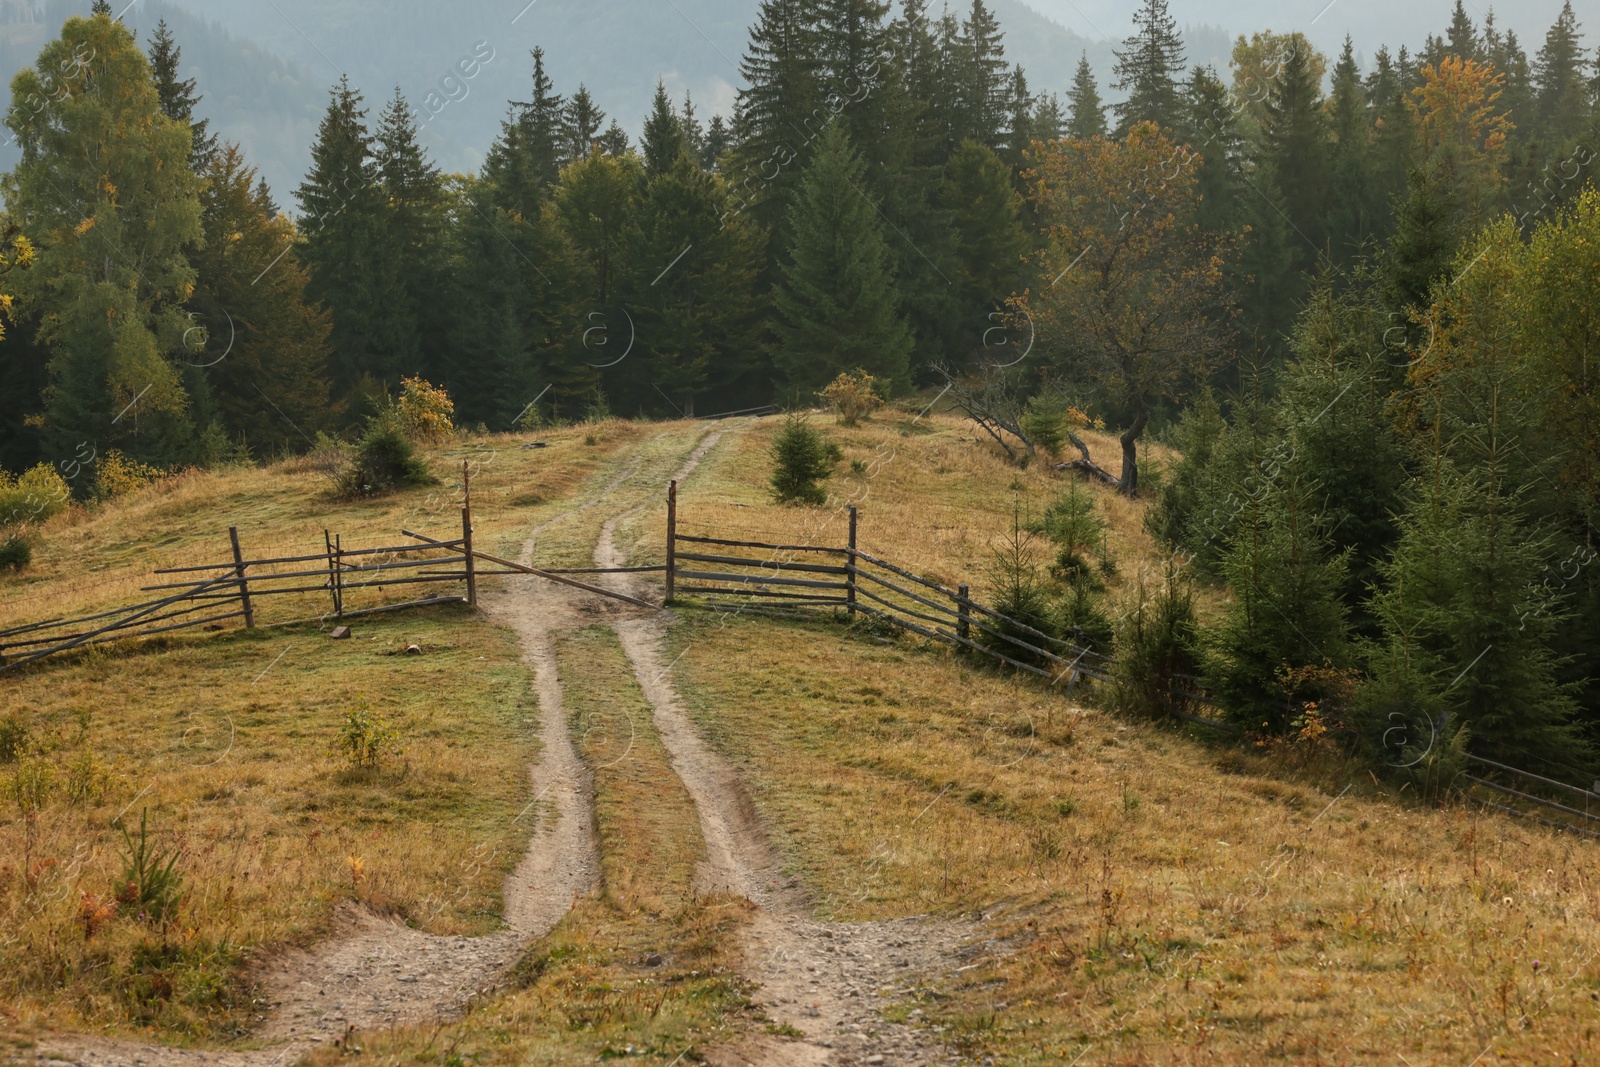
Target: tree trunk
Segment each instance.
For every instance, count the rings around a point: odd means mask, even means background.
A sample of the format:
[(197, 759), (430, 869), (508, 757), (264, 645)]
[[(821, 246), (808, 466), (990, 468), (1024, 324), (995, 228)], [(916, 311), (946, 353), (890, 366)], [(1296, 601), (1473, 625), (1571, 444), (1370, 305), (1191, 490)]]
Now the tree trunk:
[(1134, 499), (1138, 496), (1137, 442), (1149, 422), (1148, 412), (1140, 411), (1136, 416), (1132, 425), (1121, 434), (1120, 441), (1122, 448), (1122, 474), (1120, 480), (1120, 491), (1126, 496)]

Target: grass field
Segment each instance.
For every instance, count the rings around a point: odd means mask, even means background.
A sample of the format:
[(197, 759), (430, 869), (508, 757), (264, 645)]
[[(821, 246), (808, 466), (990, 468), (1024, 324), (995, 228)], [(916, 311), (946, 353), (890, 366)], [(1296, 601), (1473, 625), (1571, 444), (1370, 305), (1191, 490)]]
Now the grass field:
[[(684, 609), (671, 627), (673, 677), (705, 737), (740, 769), (786, 863), (825, 919), (978, 914), (1015, 949), (928, 981), (921, 997), (891, 1010), (936, 1026), (966, 1055), (1005, 1064), (1600, 1063), (1600, 877), (1595, 843), (1459, 806), (1421, 807), (1329, 750), (1245, 749), (1105, 713), (1094, 693), (1065, 694), (1001, 676), (944, 649), (837, 622), (787, 623)], [(146, 1030), (169, 1041), (228, 1041), (251, 1021), (247, 960), (270, 945), (314, 940), (340, 900), (361, 899), (437, 933), (493, 928), (500, 880), (516, 852), (507, 822), (526, 800), (522, 770), (537, 753), (530, 682), (510, 635), (453, 608), (362, 623), (349, 643), (307, 628), (189, 637), (40, 665), (0, 686), (56, 774), (53, 793), (30, 815), (21, 762), (0, 766), (8, 790), (0, 823), (0, 983), (8, 1024)], [(461, 1021), (365, 1036), (362, 1056), (385, 1062), (556, 1064), (626, 1056), (662, 1065), (768, 1024), (751, 1009), (732, 948), (748, 905), (691, 891), (702, 844), (695, 811), (652, 729), (647, 704), (609, 627), (565, 631), (556, 648), (573, 734), (594, 777), (603, 884), (527, 954), (505, 988), (477, 1000)], [(1039, 466), (1019, 471), (950, 416), (908, 412), (829, 432), (845, 450), (828, 508), (778, 508), (767, 500), (765, 452), (777, 420), (730, 428), (679, 492), (684, 532), (842, 545), (845, 501), (860, 505), (862, 547), (981, 596), (992, 547), (1019, 509), (1038, 511), (1063, 482)], [(34, 574), (0, 582), (0, 614), (43, 599), (95, 608), (159, 564), (219, 556), (226, 525), (319, 542), (324, 525), (378, 540), (419, 522), (429, 490), (361, 506), (328, 501), (316, 473), (290, 466), (186, 477), (50, 528)], [(512, 556), (537, 527), (536, 562), (586, 566), (602, 521), (644, 503), (620, 531), (641, 564), (662, 558), (661, 485), (702, 427), (609, 423), (548, 434), (548, 449), (501, 437), (473, 483), (480, 544)], [(165, 925), (105, 915), (126, 850), (110, 819), (146, 808), (160, 848), (182, 847), (189, 909)], [(1107, 581), (1112, 606), (1156, 555), (1136, 504), (1094, 487), (1117, 568)], [(334, 752), (340, 723), (362, 698), (392, 724), (405, 751), (377, 772), (352, 772)], [(438, 471), (484, 449), (468, 441), (430, 456)], [(1090, 437), (1101, 463), (1116, 453), (1110, 439)], [(610, 485), (621, 503), (582, 508)], [(416, 642), (425, 656), (387, 655)]]

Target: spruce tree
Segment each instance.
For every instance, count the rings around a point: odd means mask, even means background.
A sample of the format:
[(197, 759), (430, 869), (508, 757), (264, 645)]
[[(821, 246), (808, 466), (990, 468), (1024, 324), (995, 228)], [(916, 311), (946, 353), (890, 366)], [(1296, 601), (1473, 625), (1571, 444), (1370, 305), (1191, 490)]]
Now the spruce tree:
[(980, 0), (972, 0), (972, 5), (953, 43), (953, 52), (946, 61), (954, 74), (956, 87), (953, 140), (972, 140), (992, 148), (1001, 148), (1000, 138), (1006, 126), (1008, 86), (1008, 65), (1004, 55), (1003, 34), (998, 19)]
[(1322, 107), (1321, 90), (1308, 46), (1293, 49), (1272, 81), (1262, 119), (1262, 150), (1274, 178), (1278, 199), (1293, 231), (1290, 244), (1301, 270), (1311, 267), (1323, 245), (1329, 183), (1328, 133)]
[(159, 23), (150, 44), (150, 58), (157, 91), (163, 113), (170, 118), (190, 125), (192, 139), (191, 168), (199, 174), (206, 170), (217, 147), (217, 136), (208, 133), (209, 120), (196, 118), (195, 110), (202, 97), (195, 93), (196, 83), (194, 79), (179, 79), (181, 52), (163, 19)]
[(683, 103), (678, 115), (680, 127), (686, 148), (692, 159), (699, 161), (703, 155), (706, 133), (697, 116), (690, 93), (686, 90)]
[(548, 190), (557, 181), (561, 167), (573, 158), (570, 151), (574, 143), (567, 106), (544, 70), (543, 48), (534, 48), (531, 54), (534, 61), (533, 92), (530, 101), (512, 102), (519, 128), (519, 142), (533, 179), (541, 190)]
[(1470, 17), (1466, 11), (1463, 0), (1456, 0), (1450, 24), (1445, 39), (1449, 54), (1458, 56), (1464, 59), (1482, 59), (1481, 39)]
[(775, 248), (787, 244), (787, 205), (796, 186), (794, 177), (806, 165), (813, 147), (801, 124), (820, 106), (823, 94), (818, 73), (817, 0), (762, 0), (740, 68), (745, 85), (740, 91), (733, 121), (734, 147), (729, 167), (737, 209), (749, 210), (758, 227), (768, 233)]
[(1416, 127), (1409, 110), (1408, 100), (1409, 88), (1403, 63), (1396, 63), (1385, 48), (1380, 48), (1375, 57), (1375, 68), (1366, 85), (1371, 111), (1371, 141), (1368, 186), (1369, 194), (1378, 208), (1379, 223), (1374, 234), (1381, 240), (1393, 232), (1393, 219), (1399, 204), (1409, 193), (1409, 175), (1415, 164), (1417, 149)]
[(680, 154), (667, 172), (650, 180), (638, 206), (636, 224), (630, 228), (626, 259), (632, 266), (619, 285), (619, 301), (629, 309), (639, 340), (635, 353), (613, 370), (607, 369), (607, 390), (622, 410), (681, 415), (738, 408), (766, 400), (766, 368), (755, 358), (757, 314), (755, 280), (760, 264), (761, 243), (745, 219), (736, 214), (725, 216), (728, 194), (722, 179), (705, 171), (687, 154)]
[(442, 287), (444, 234), (446, 227), (443, 180), (438, 168), (427, 159), (409, 106), (398, 89), (380, 119), (373, 146), (376, 181), (384, 199), (381, 277), (388, 286), (388, 314), (379, 318), (383, 331), (377, 341), (388, 354), (388, 375), (415, 376), (425, 372), (442, 378), (442, 366), (452, 347), (443, 307), (437, 297)]
[[(14, 275), (22, 308), (41, 323), (39, 339), (50, 351), (50, 380), (42, 435), (48, 454), (71, 457), (85, 440), (102, 452), (114, 446), (139, 459), (166, 464), (196, 459), (181, 363), (190, 353), (183, 339), (191, 324), (182, 306), (196, 279), (184, 251), (201, 239), (199, 181), (188, 165), (192, 143), (189, 125), (164, 114), (145, 54), (122, 23), (100, 16), (72, 20), (13, 81), (14, 101), (5, 121), (21, 145), (21, 158), (2, 184), (9, 215), (39, 251), (29, 270)], [(98, 57), (87, 67), (73, 58), (85, 53)]]
[(666, 173), (672, 169), (678, 156), (689, 149), (680, 121), (667, 95), (663, 82), (658, 80), (650, 114), (645, 123), (641, 143), (641, 150), (646, 177), (655, 177)]
[(1583, 130), (1589, 111), (1588, 89), (1585, 83), (1585, 69), (1589, 60), (1581, 42), (1581, 31), (1569, 0), (1566, 1), (1556, 21), (1547, 32), (1545, 42), (1536, 56), (1533, 69), (1536, 92), (1536, 128), (1541, 139), (1552, 149), (1551, 156), (1575, 139)]
[(1098, 90), (1093, 72), (1085, 51), (1081, 54), (1069, 95), (1069, 118), (1065, 133), (1068, 137), (1083, 139), (1106, 135), (1107, 130), (1105, 109)]
[(617, 120), (613, 119), (597, 143), (601, 151), (615, 158), (619, 158), (627, 154), (630, 150), (630, 142), (628, 136)]
[(1242, 228), (1241, 196), (1245, 188), (1242, 171), (1244, 144), (1239, 132), (1229, 91), (1212, 68), (1196, 66), (1185, 89), (1189, 128), (1193, 130), (1199, 157), (1196, 185), (1200, 198), (1195, 221), (1202, 229), (1214, 232), (1236, 232)]
[(566, 106), (564, 124), (570, 136), (565, 155), (570, 159), (579, 159), (587, 157), (600, 133), (607, 116), (594, 102), (586, 87), (581, 83)]
[(1019, 174), (1025, 163), (1025, 157), (1037, 135), (1034, 124), (1036, 109), (1036, 100), (1029, 90), (1023, 69), (1019, 64), (1012, 71), (1007, 94), (1007, 116), (1003, 149), (1003, 157)]
[(709, 170), (718, 170), (720, 161), (732, 144), (732, 133), (721, 114), (714, 114), (707, 127), (700, 154), (700, 161), (703, 168)]
[(1335, 243), (1335, 253), (1340, 262), (1347, 262), (1372, 234), (1375, 217), (1388, 206), (1374, 201), (1370, 187), (1369, 162), (1369, 128), (1366, 95), (1354, 57), (1352, 42), (1348, 34), (1333, 73), (1333, 92), (1328, 105), (1331, 158), (1327, 232)]
[(1254, 490), (1240, 486), (1249, 496), (1237, 529), (1227, 544), (1222, 569), (1233, 597), (1216, 636), (1217, 660), (1211, 672), (1210, 685), (1223, 701), (1229, 717), (1250, 732), (1269, 735), (1284, 733), (1293, 725), (1292, 695), (1322, 695), (1287, 683), (1286, 672), (1301, 670), (1341, 670), (1351, 666), (1347, 612), (1339, 594), (1346, 583), (1347, 555), (1333, 551), (1328, 541), (1328, 524), (1319, 507), (1321, 492), (1307, 465), (1291, 460), (1269, 488)]
[(310, 307), (304, 299), (309, 278), (293, 246), (296, 236), (294, 225), (277, 211), (237, 146), (225, 143), (213, 156), (201, 196), (205, 239), (194, 258), (199, 280), (189, 306), (207, 335), (204, 349), (188, 358), (201, 365), (227, 436), (235, 440), (242, 436), (257, 456), (309, 449), (314, 433), (330, 426), (333, 412), (327, 375), (329, 312)]
[(955, 292), (947, 295), (960, 308), (962, 321), (970, 325), (969, 341), (979, 347), (983, 342), (983, 332), (999, 321), (994, 317), (1010, 295), (1021, 287), (1025, 255), (1030, 245), (1021, 220), (1022, 204), (1013, 187), (1011, 168), (992, 150), (968, 140), (957, 148), (945, 165), (934, 203), (949, 219), (955, 238), (955, 263), (960, 272), (953, 277)]
[(330, 375), (336, 398), (350, 398), (359, 388), (374, 388), (392, 369), (382, 341), (396, 282), (389, 258), (384, 255), (384, 198), (372, 160), (374, 147), (361, 94), (342, 78), (335, 88), (312, 150), (312, 167), (295, 194), (301, 210), (304, 241), (302, 256), (310, 277), (306, 296), (332, 312)]
[(910, 336), (899, 310), (891, 257), (877, 210), (866, 194), (864, 168), (841, 128), (830, 125), (818, 140), (815, 157), (803, 175), (787, 224), (793, 238), (782, 262), (780, 283), (774, 297), (776, 347), (773, 357), (782, 395), (818, 389), (842, 372), (860, 368), (898, 388), (908, 383)]
[(1117, 137), (1123, 137), (1138, 121), (1153, 121), (1166, 130), (1181, 133), (1182, 109), (1178, 80), (1185, 68), (1185, 52), (1176, 24), (1169, 12), (1167, 0), (1144, 0), (1134, 17), (1136, 31), (1125, 40), (1123, 49), (1116, 52), (1114, 88), (1127, 92), (1127, 99), (1113, 107), (1118, 116)]

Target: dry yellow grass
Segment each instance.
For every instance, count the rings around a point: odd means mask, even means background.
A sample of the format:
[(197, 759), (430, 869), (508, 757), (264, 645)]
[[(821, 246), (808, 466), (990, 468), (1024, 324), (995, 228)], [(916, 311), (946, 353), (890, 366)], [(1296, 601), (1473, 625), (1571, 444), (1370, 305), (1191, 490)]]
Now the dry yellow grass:
[[(565, 701), (582, 756), (594, 775), (596, 826), (602, 861), (602, 891), (578, 900), (556, 929), (521, 961), (502, 994), (479, 1001), (462, 1020), (436, 1026), (404, 1028), (363, 1038), (362, 1053), (385, 1063), (513, 1063), (521, 1065), (562, 1065), (623, 1057), (656, 1064), (701, 1062), (699, 1052), (736, 1031), (758, 1025), (728, 952), (750, 905), (726, 896), (697, 896), (692, 889), (694, 867), (703, 854), (698, 816), (653, 727), (650, 710), (613, 631), (603, 626), (563, 634), (557, 646)], [(344, 1061), (338, 1049), (314, 1054), (310, 1062), (327, 1066)]]

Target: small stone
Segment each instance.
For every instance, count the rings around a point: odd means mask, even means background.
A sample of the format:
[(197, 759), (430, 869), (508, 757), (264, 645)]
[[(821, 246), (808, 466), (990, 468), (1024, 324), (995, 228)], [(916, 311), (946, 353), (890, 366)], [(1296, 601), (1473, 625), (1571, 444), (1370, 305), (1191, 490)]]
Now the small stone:
[(330, 638), (336, 640), (347, 639), (351, 637), (351, 631), (349, 626), (341, 625), (335, 627), (330, 633)]
[(645, 966), (652, 968), (661, 966), (662, 962), (662, 957), (658, 954), (651, 954), (645, 958)]
[(410, 655), (422, 655), (423, 651), (422, 647), (416, 644), (408, 644), (405, 650), (405, 654)]

